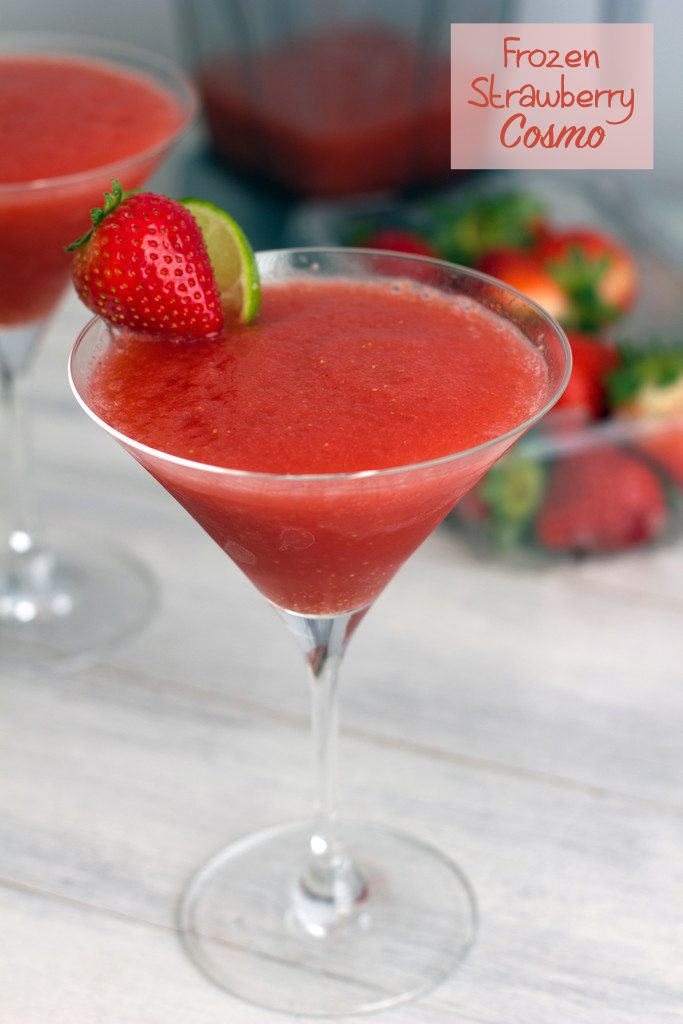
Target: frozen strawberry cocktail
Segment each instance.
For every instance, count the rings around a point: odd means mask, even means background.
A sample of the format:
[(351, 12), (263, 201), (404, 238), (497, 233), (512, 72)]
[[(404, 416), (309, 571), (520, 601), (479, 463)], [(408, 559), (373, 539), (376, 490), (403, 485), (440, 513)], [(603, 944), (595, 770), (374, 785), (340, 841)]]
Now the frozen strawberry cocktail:
[[(277, 609), (305, 657), (312, 701), (316, 801), (313, 822), (266, 829), (220, 852), (194, 877), (181, 902), (178, 927), (190, 956), (222, 987), (259, 1005), (318, 1016), (387, 1008), (443, 979), (473, 942), (475, 915), (470, 887), (443, 855), (397, 831), (340, 821), (335, 801), (336, 680), (346, 645), (374, 600), (409, 556), (489, 467), (559, 395), (569, 364), (562, 336), (542, 311), (494, 280), (441, 261), (359, 249), (282, 250), (255, 255), (228, 214), (199, 199), (173, 202), (142, 194), (119, 198), (115, 186), (89, 232), (74, 248), (74, 283), (83, 300), (100, 315), (80, 334), (69, 365), (74, 391), (83, 408), (173, 495)], [(277, 979), (264, 998), (264, 960), (279, 963)], [(302, 963), (309, 965), (309, 986), (296, 979)]]
[[(216, 295), (205, 250), (192, 242), (186, 208), (142, 194), (125, 199), (93, 229), (93, 236), (75, 251), (74, 282), (85, 301), (118, 328), (90, 371), (83, 398), (102, 422), (135, 445), (134, 454), (181, 503), (270, 600), (282, 607), (307, 614), (330, 614), (364, 606), (376, 596), (408, 556), (513, 439), (441, 465), (438, 461), (506, 436), (540, 409), (549, 396), (546, 360), (519, 330), (472, 300), (398, 276), (325, 279), (314, 272), (263, 284), (261, 314), (248, 325), (226, 314), (222, 329), (216, 327)], [(117, 252), (129, 270), (123, 278), (105, 275)], [(437, 465), (412, 475), (401, 468), (435, 460)]]
[(31, 466), (17, 381), (29, 373), (32, 357), (69, 280), (70, 259), (64, 247), (84, 229), (84, 221), (116, 174), (126, 188), (137, 188), (156, 169), (192, 119), (196, 98), (184, 75), (164, 57), (124, 43), (75, 35), (0, 32), (0, 363), (2, 420), (0, 443), (8, 449), (0, 497), (5, 536), (0, 538), (0, 628), (3, 648), (48, 658), (77, 656), (117, 640), (142, 624), (151, 606), (147, 574), (115, 551), (89, 546), (80, 535), (60, 534), (60, 525), (53, 515), (42, 517), (33, 512), (28, 485), (36, 470)]

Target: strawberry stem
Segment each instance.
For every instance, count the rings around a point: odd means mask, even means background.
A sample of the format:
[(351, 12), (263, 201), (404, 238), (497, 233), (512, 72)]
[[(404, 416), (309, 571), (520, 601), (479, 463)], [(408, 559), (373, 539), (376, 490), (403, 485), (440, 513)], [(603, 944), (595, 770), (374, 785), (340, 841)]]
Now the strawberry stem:
[(92, 227), (80, 238), (66, 246), (66, 251), (71, 252), (84, 245), (90, 240), (94, 229), (128, 197), (133, 192), (124, 192), (120, 183), (117, 179), (112, 179), (112, 191), (104, 193), (104, 207), (91, 209), (90, 214), (92, 223)]

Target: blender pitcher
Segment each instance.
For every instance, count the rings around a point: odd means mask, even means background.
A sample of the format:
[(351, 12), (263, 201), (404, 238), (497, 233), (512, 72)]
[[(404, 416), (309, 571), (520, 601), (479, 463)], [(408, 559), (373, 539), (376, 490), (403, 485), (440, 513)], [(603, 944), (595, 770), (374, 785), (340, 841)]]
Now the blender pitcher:
[(192, 58), (214, 148), (229, 166), (301, 196), (329, 197), (405, 187), (445, 178), (450, 170), (450, 98), (449, 35), (450, 5), (441, 0), (284, 0), (196, 0), (184, 10), (186, 35), (193, 49)]

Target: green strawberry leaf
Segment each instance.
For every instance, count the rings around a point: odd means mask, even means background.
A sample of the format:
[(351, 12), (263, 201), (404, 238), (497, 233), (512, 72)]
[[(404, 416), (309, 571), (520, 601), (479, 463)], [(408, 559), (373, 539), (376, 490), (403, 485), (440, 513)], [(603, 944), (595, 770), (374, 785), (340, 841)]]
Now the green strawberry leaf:
[(618, 368), (607, 373), (605, 381), (610, 409), (617, 409), (635, 401), (644, 388), (665, 388), (677, 382), (683, 374), (683, 343), (676, 341), (664, 344), (660, 341), (647, 348), (623, 341), (619, 347), (620, 362)]
[(107, 216), (117, 209), (126, 198), (135, 193), (132, 191), (124, 192), (119, 181), (112, 178), (112, 189), (111, 193), (105, 191), (103, 207), (91, 209), (90, 213), (92, 225), (90, 229), (80, 238), (66, 246), (66, 252), (72, 252), (86, 244), (92, 236), (93, 231), (104, 219)]
[(610, 259), (606, 254), (595, 258), (590, 258), (578, 247), (572, 247), (562, 260), (548, 260), (547, 270), (568, 295), (571, 302), (572, 311), (567, 320), (567, 326), (588, 333), (595, 333), (619, 317), (621, 311), (600, 299), (600, 284), (610, 265)]
[(522, 457), (516, 457), (497, 464), (487, 474), (478, 489), (478, 494), (489, 510), (492, 534), (497, 547), (502, 551), (508, 551), (519, 544), (539, 509), (545, 489), (545, 472), (540, 462)]
[(437, 200), (429, 205), (432, 225), (428, 232), (428, 238), (444, 258), (466, 265), (476, 265), (487, 252), (500, 248), (529, 249), (534, 242), (539, 224), (545, 215), (545, 208), (537, 198), (518, 192), (508, 192), (476, 198), (465, 204), (455, 204)]

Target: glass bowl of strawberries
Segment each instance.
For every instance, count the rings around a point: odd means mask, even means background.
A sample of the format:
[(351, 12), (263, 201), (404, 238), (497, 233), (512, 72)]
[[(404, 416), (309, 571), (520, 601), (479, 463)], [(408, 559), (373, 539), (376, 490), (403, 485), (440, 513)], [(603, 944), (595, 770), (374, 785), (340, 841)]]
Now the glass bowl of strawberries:
[[(533, 553), (547, 558), (601, 556), (674, 539), (680, 535), (683, 522), (683, 412), (643, 414), (637, 411), (642, 401), (659, 403), (673, 385), (683, 391), (683, 348), (680, 352), (680, 385), (644, 384), (642, 394), (599, 421), (586, 421), (567, 406), (549, 414), (544, 423), (519, 443), (516, 452), (500, 461), (460, 503), (452, 515), (452, 520), (464, 529), (480, 551), (510, 558)], [(611, 391), (616, 401), (627, 368), (625, 364), (610, 372)], [(659, 354), (651, 359), (666, 362), (669, 356)]]
[(296, 217), (291, 228), (299, 243), (343, 243), (445, 258), (501, 279), (534, 299), (565, 327), (573, 353), (573, 370), (569, 385), (554, 410), (458, 504), (451, 517), (483, 551), (499, 556), (581, 557), (603, 555), (666, 541), (681, 534), (683, 495), (683, 339), (674, 342), (683, 319), (683, 270), (659, 253), (655, 240), (642, 237), (628, 221), (627, 204), (619, 201), (620, 219), (610, 215), (603, 195), (598, 203), (564, 175), (501, 177), (408, 202), (372, 200), (337, 206), (309, 206)]
[[(502, 556), (532, 552), (547, 557), (581, 557), (605, 555), (672, 539), (681, 533), (683, 497), (683, 342), (663, 341), (638, 329), (638, 319), (655, 328), (664, 274), (652, 281), (653, 262), (643, 260), (644, 274), (628, 244), (602, 226), (555, 225), (541, 208), (534, 211), (532, 201), (513, 194), (504, 199), (510, 220), (523, 243), (512, 246), (489, 242), (491, 230), (482, 231), (491, 199), (485, 196), (476, 206), (483, 249), (474, 260), (479, 269), (510, 284), (536, 300), (565, 327), (573, 354), (573, 370), (567, 389), (552, 412), (510, 456), (500, 462), (454, 511), (453, 520), (463, 525), (478, 544)], [(668, 271), (676, 295), (669, 304), (680, 317), (683, 279), (671, 266)]]

